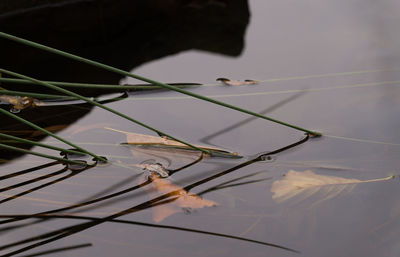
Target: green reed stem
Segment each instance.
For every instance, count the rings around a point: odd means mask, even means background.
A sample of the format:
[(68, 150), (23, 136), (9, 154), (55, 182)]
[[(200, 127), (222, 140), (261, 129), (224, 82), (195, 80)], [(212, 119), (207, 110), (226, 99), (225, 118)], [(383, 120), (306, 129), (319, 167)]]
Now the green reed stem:
[[(108, 111), (137, 124), (155, 132), (166, 136), (172, 139), (188, 146), (199, 151), (206, 153), (211, 155), (211, 153), (207, 150), (200, 148), (181, 140), (167, 134), (161, 131), (143, 123), (136, 120), (128, 116), (108, 107), (90, 99), (70, 91), (53, 85), (33, 78), (20, 74), (3, 69), (0, 69), (0, 72), (34, 82), (34, 83), (39, 84), (58, 91), (77, 98), (92, 104)], [(7, 111), (2, 110), (5, 112)], [(82, 149), (77, 148), (80, 150)]]
[(92, 156), (95, 158), (104, 162), (106, 162), (108, 161), (101, 157), (100, 157), (95, 154), (88, 151), (64, 139), (47, 130), (40, 127), (35, 124), (28, 121), (16, 115), (1, 108), (0, 107), (0, 112), (6, 115), (23, 123), (40, 131), (69, 145), (77, 149), (82, 152)]
[(43, 94), (28, 92), (17, 91), (5, 90), (0, 90), (0, 95), (5, 95), (20, 96), (24, 96), (31, 97), (39, 99), (76, 99), (69, 96), (61, 95), (47, 94)]
[[(8, 150), (20, 152), (24, 153), (38, 156), (59, 161), (64, 163), (68, 163), (82, 165), (82, 162), (75, 161), (62, 158), (49, 155), (32, 151), (25, 149), (12, 146), (0, 143), (0, 148), (3, 148)], [(81, 152), (80, 154), (82, 154)]]
[(42, 143), (29, 140), (13, 136), (2, 133), (0, 133), (0, 137), (11, 139), (18, 142), (42, 147), (63, 152), (74, 154), (82, 155), (84, 153), (77, 151), (73, 150), (65, 149), (58, 147), (45, 144)]
[[(130, 85), (132, 84), (120, 85), (104, 84), (82, 83), (61, 82), (55, 81), (42, 81), (50, 84), (62, 87), (73, 87), (84, 88), (107, 89), (115, 89), (119, 92), (127, 90), (136, 90), (159, 89), (163, 87), (151, 85), (152, 84)], [(26, 84), (31, 85), (37, 83), (28, 80), (9, 78), (0, 78), (0, 82), (19, 84)], [(188, 87), (201, 85), (196, 83), (178, 84), (175, 83), (174, 85), (180, 87)]]
[[(37, 142), (24, 139), (1, 133), (0, 132), (0, 137), (11, 139), (11, 140), (7, 142), (12, 143), (16, 141), (18, 142), (30, 144), (43, 147), (50, 149), (73, 154), (77, 154), (81, 155), (83, 153), (78, 151), (67, 149), (65, 149), (49, 145), (44, 144)], [(138, 169), (135, 169), (126, 165), (120, 163), (108, 162), (112, 165), (117, 167), (121, 167), (136, 171)], [(0, 164), (2, 161), (2, 159), (0, 159)], [(42, 156), (45, 157), (47, 156)], [(8, 160), (3, 160), (6, 161)], [(74, 163), (77, 164), (79, 163)]]
[(137, 75), (131, 73), (117, 68), (94, 61), (75, 55), (56, 49), (21, 38), (2, 32), (0, 32), (0, 37), (4, 38), (33, 47), (47, 51), (56, 54), (85, 63), (125, 76), (131, 77), (140, 80), (165, 88), (184, 94), (206, 101), (232, 109), (261, 118), (267, 120), (289, 127), (302, 131), (306, 132), (312, 135), (319, 136), (323, 135), (319, 132), (316, 132), (281, 121), (241, 108), (222, 102), (200, 95), (169, 85)]

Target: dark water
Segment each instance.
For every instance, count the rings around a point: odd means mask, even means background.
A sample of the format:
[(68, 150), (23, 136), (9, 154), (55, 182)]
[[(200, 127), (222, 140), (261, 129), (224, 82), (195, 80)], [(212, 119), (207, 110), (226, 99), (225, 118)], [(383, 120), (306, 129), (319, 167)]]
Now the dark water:
[[(191, 209), (178, 200), (149, 209), (146, 202), (168, 192), (152, 190), (152, 184), (82, 207), (55, 213), (89, 217), (93, 220), (58, 218), (41, 220), (29, 219), (1, 225), (2, 255), (39, 242), (52, 241), (21, 254), (31, 254), (74, 246), (82, 248), (53, 253), (49, 256), (362, 256), (398, 256), (400, 249), (398, 237), (400, 232), (399, 167), (400, 140), (399, 136), (400, 62), (398, 29), (400, 5), (395, 1), (343, 1), (327, 2), (313, 1), (291, 2), (251, 0), (249, 4), (251, 14), (243, 51), (239, 57), (229, 57), (213, 53), (191, 50), (142, 64), (131, 71), (164, 82), (197, 82), (206, 84), (191, 91), (323, 133), (322, 138), (312, 138), (303, 144), (273, 155), (273, 161), (258, 162), (239, 168), (238, 166), (262, 153), (273, 151), (301, 140), (305, 136), (302, 132), (220, 107), (173, 92), (157, 91), (130, 94), (129, 98), (106, 105), (193, 144), (205, 144), (231, 150), (245, 157), (241, 159), (207, 158), (170, 176), (164, 183), (190, 188), (190, 193), (201, 194), (203, 200), (212, 201), (217, 206)], [(108, 127), (125, 131), (155, 135), (149, 131), (95, 107), (91, 112), (57, 134), (111, 160), (114, 165), (99, 166), (77, 173), (63, 172), (38, 182), (1, 192), (3, 199), (66, 176), (65, 179), (1, 204), (1, 214), (30, 214), (52, 210), (112, 194), (146, 182), (148, 173), (135, 165), (148, 161), (157, 162), (174, 170), (198, 159), (199, 153), (191, 153), (131, 148), (119, 145), (127, 140), (125, 135), (103, 128)], [(7, 174), (48, 163), (42, 158), (25, 155), (1, 166), (2, 173)], [(63, 169), (60, 164), (2, 181), (4, 188)], [(215, 82), (218, 77), (260, 80), (258, 85), (231, 87)], [(187, 228), (251, 239), (272, 244), (268, 246), (214, 235), (183, 231), (178, 228)], [(289, 180), (293, 174), (298, 174), (294, 187), (277, 187), (279, 181)], [(30, 242), (13, 243), (54, 231), (58, 232)], [(230, 172), (204, 183), (194, 184), (223, 171)], [(275, 197), (286, 190), (293, 194), (285, 200)], [(115, 223), (115, 219), (142, 223), (131, 224)], [(58, 145), (54, 139), (46, 138), (43, 143)], [(306, 170), (317, 174), (305, 181)], [(138, 83), (131, 79), (123, 79), (120, 83)], [(173, 227), (151, 227), (147, 224), (165, 225)], [(172, 215), (158, 215), (170, 211)], [(165, 186), (171, 191), (177, 188)], [(299, 252), (289, 251), (282, 246)]]

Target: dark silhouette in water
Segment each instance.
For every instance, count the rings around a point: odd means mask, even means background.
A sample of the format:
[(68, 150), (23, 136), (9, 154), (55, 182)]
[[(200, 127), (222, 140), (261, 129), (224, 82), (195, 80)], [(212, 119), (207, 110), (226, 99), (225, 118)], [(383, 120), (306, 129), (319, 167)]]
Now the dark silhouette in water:
[[(281, 245), (230, 235), (180, 227), (159, 225), (140, 222), (122, 220), (118, 219), (128, 214), (139, 212), (152, 207), (169, 203), (174, 201), (181, 197), (181, 189), (168, 192), (124, 210), (112, 214), (102, 218), (82, 216), (57, 215), (52, 214), (87, 205), (110, 198), (114, 198), (119, 195), (127, 193), (141, 188), (153, 182), (149, 178), (147, 181), (129, 188), (104, 197), (99, 198), (83, 203), (40, 213), (24, 215), (0, 215), (1, 218), (10, 218), (5, 220), (0, 221), (0, 224), (5, 224), (17, 221), (33, 218), (41, 219), (45, 220), (51, 218), (76, 219), (86, 220), (86, 222), (62, 228), (43, 234), (0, 246), (0, 250), (2, 250), (29, 243), (31, 244), (9, 253), (7, 256), (11, 256), (45, 245), (107, 222), (117, 222), (129, 224), (178, 230), (234, 239), (268, 246), (296, 253), (300, 253), (299, 251)], [(271, 155), (280, 153), (298, 146), (308, 141), (310, 137), (307, 133), (301, 140), (273, 151), (260, 154), (254, 158), (241, 163), (240, 164), (185, 186), (183, 189), (188, 192), (198, 186), (202, 185), (257, 162), (266, 160)], [(226, 186), (233, 182), (240, 180), (240, 178), (228, 181), (219, 185), (220, 186)], [(202, 192), (204, 194), (213, 190), (217, 190), (219, 186), (214, 186)], [(235, 187), (235, 184), (230, 185)], [(7, 229), (13, 229), (12, 227)]]
[[(128, 71), (144, 63), (187, 50), (196, 49), (232, 56), (239, 56), (244, 46), (244, 36), (250, 17), (247, 0), (234, 1), (222, 0), (197, 1), (193, 0), (152, 0), (144, 1), (122, 0), (93, 0), (89, 1), (77, 0), (13, 0), (0, 3), (0, 31), (40, 43)], [(118, 84), (122, 76), (85, 64), (76, 62), (65, 58), (4, 39), (0, 39), (0, 49), (4, 49), (0, 61), (0, 67), (42, 80), (112, 84)], [(88, 113), (93, 106), (85, 105), (75, 109), (68, 105), (31, 108), (23, 110), (18, 115), (44, 128), (54, 128), (55, 132), (63, 129)], [(46, 136), (8, 117), (1, 115), (1, 132), (41, 141)], [(38, 85), (32, 86), (4, 83), (0, 86), (10, 90), (20, 90), (41, 93), (55, 92)], [(107, 90), (93, 89), (70, 89), (86, 96), (98, 96), (108, 92)], [(0, 150), (0, 159), (8, 161), (22, 154)], [(11, 109), (6, 105), (0, 105), (0, 108)], [(23, 147), (30, 149), (29, 145)], [(21, 143), (15, 146), (21, 147)]]
[[(189, 1), (177, 0), (173, 1), (157, 0), (140, 1), (124, 0), (94, 0), (90, 1), (62, 0), (35, 1), (13, 0), (12, 3), (0, 7), (0, 31), (8, 33), (88, 58), (125, 70), (130, 70), (144, 63), (173, 54), (192, 49), (198, 49), (231, 56), (239, 56), (244, 46), (244, 35), (249, 19), (248, 5), (246, 0), (236, 1), (221, 0), (215, 1)], [(2, 53), (1, 67), (45, 80), (65, 80), (73, 82), (88, 82), (116, 84), (121, 79), (120, 75), (110, 73), (88, 65), (82, 64), (38, 50), (1, 39), (0, 47), (7, 50)]]

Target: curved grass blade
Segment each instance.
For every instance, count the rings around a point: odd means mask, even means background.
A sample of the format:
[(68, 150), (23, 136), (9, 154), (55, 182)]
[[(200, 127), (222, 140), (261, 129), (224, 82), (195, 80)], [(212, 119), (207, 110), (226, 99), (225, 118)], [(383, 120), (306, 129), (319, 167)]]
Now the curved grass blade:
[(77, 99), (68, 96), (62, 95), (46, 94), (42, 94), (29, 92), (15, 91), (5, 89), (1, 89), (3, 90), (0, 90), (0, 95), (4, 95), (21, 96), (25, 96), (42, 99)]
[[(66, 167), (63, 167), (63, 168), (57, 171), (47, 174), (37, 177), (33, 179), (28, 180), (24, 180), (24, 181), (13, 185), (1, 188), (0, 189), (0, 193), (4, 192), (24, 186), (43, 180), (56, 176), (60, 174), (61, 174), (67, 170)], [(1, 201), (0, 199), (0, 203), (1, 205)]]
[(82, 165), (83, 163), (81, 162), (70, 160), (62, 158), (49, 155), (32, 151), (21, 148), (16, 147), (0, 143), (0, 148), (3, 148), (8, 150), (20, 152), (33, 155), (39, 156), (44, 158), (56, 160), (61, 162), (62, 163), (66, 163)]
[[(80, 95), (73, 92), (53, 85), (24, 75), (9, 71), (8, 70), (0, 69), (0, 73), (1, 72), (24, 79), (31, 81), (37, 84), (39, 84), (66, 94), (78, 98), (98, 107), (99, 107), (119, 116), (126, 119), (139, 125), (155, 132), (159, 134), (162, 134), (188, 146), (192, 148), (203, 152), (209, 154), (208, 150), (201, 149), (191, 144), (176, 138), (150, 126), (132, 118), (113, 109), (101, 104), (86, 97)], [(106, 161), (101, 159), (99, 160)]]
[[(198, 193), (200, 196), (204, 194), (206, 194), (210, 192), (220, 190), (225, 188), (229, 188), (248, 184), (261, 182), (262, 181), (269, 180), (272, 178), (266, 178), (250, 180), (249, 181), (237, 182), (246, 178), (247, 178), (258, 175), (259, 174), (263, 172), (257, 172), (255, 173), (254, 173), (242, 176), (225, 182), (223, 182), (217, 185), (213, 186)], [(234, 183), (232, 182), (236, 182), (238, 183)]]
[(85, 243), (87, 244), (82, 244), (65, 247), (53, 249), (36, 253), (31, 254), (27, 255), (19, 256), (22, 257), (34, 257), (46, 255), (62, 252), (78, 249), (86, 247), (90, 247), (93, 245), (90, 243)]
[(34, 167), (29, 168), (24, 170), (19, 171), (4, 175), (0, 176), (0, 181), (4, 180), (18, 176), (32, 172), (43, 169), (49, 167), (54, 166), (59, 164), (59, 162), (57, 161), (52, 161), (52, 162), (44, 164)]
[[(150, 208), (155, 205), (176, 200), (176, 197), (172, 199), (167, 199), (179, 193), (179, 190), (167, 193), (153, 199), (130, 208), (111, 215), (104, 218), (101, 218), (66, 228), (35, 237), (27, 239), (14, 243), (0, 247), (0, 249), (4, 249), (15, 246), (35, 241), (46, 238), (50, 238), (12, 252), (4, 256), (11, 256), (42, 245), (47, 244), (80, 232), (106, 222), (111, 222), (118, 218), (127, 214), (133, 213), (145, 209)], [(232, 168), (214, 175), (185, 187), (184, 190), (188, 191), (197, 186), (234, 171), (258, 161), (264, 160), (266, 156), (284, 151), (299, 145), (305, 142), (309, 139), (309, 135), (306, 133), (306, 137), (299, 141), (271, 152), (264, 154), (262, 154), (251, 160), (243, 163)], [(10, 222), (34, 217), (38, 215), (42, 215), (47, 213), (43, 213), (39, 214), (15, 216), (6, 216), (11, 219), (0, 222), (2, 224)], [(298, 251), (289, 248), (274, 244), (267, 243), (267, 245), (294, 252)], [(0, 215), (0, 217), (7, 218), (3, 215)]]
[[(183, 188), (185, 191), (189, 191), (195, 187), (203, 184), (225, 175), (259, 161), (263, 161), (268, 155), (276, 154), (292, 148), (302, 144), (306, 142), (310, 138), (308, 134), (304, 138), (299, 141), (289, 145), (273, 151), (263, 154), (261, 154), (253, 159), (245, 162), (229, 169), (208, 177), (197, 182), (191, 184)], [(132, 187), (109, 195), (82, 203), (77, 204), (62, 208), (39, 213), (33, 214), (32, 213), (30, 217), (37, 215), (42, 215), (54, 213), (68, 210), (79, 207), (87, 206), (87, 205), (113, 198), (117, 196), (125, 194), (147, 185), (151, 183), (151, 180), (148, 180), (140, 184)], [(175, 195), (179, 194), (179, 190), (176, 190), (152, 199), (148, 201), (127, 209), (108, 217), (108, 219), (114, 219), (124, 215), (132, 213), (146, 209), (158, 204), (162, 201)], [(27, 219), (23, 217), (16, 217), (6, 220), (0, 221), (0, 224), (4, 224), (14, 222), (20, 220)], [(170, 200), (165, 200), (168, 202), (175, 200), (176, 198)]]
[(53, 146), (46, 144), (25, 139), (9, 135), (2, 133), (0, 133), (0, 137), (4, 137), (5, 138), (14, 140), (17, 142), (24, 143), (28, 144), (42, 147), (63, 152), (74, 154), (82, 154), (82, 152), (72, 150), (68, 149), (64, 149), (59, 147)]
[[(165, 88), (184, 94), (228, 108), (251, 115), (286, 126), (298, 130), (303, 131), (312, 135), (317, 136), (323, 136), (320, 132), (313, 131), (290, 124), (279, 120), (274, 119), (270, 117), (264, 116), (254, 112), (244, 109), (213, 99), (200, 95), (169, 85), (137, 75), (131, 73), (117, 68), (94, 61), (84, 58), (53, 48), (40, 44), (24, 39), (2, 32), (0, 32), (0, 37), (4, 38), (50, 52), (72, 59), (114, 72), (121, 75), (131, 77), (143, 81)], [(34, 81), (32, 82), (38, 83), (38, 81)], [(23, 79), (27, 79), (25, 76), (25, 78), (21, 77)]]
[(88, 151), (64, 139), (58, 136), (51, 132), (40, 127), (35, 124), (24, 119), (20, 117), (1, 108), (0, 107), (0, 112), (12, 118), (17, 120), (42, 132), (54, 138), (58, 139), (58, 140), (67, 144), (85, 153), (94, 157), (95, 158), (104, 162), (106, 162), (108, 161), (101, 157), (100, 157), (95, 154)]
[[(242, 241), (249, 242), (262, 245), (275, 247), (297, 253), (301, 253), (299, 251), (280, 245), (265, 242), (237, 236), (226, 234), (207, 231), (182, 227), (173, 226), (148, 223), (127, 220), (117, 219), (106, 221), (108, 222), (135, 225), (158, 228), (175, 230), (200, 234), (202, 234), (219, 237), (226, 238), (234, 239)], [(31, 218), (44, 219), (50, 219), (54, 218), (67, 219), (90, 220), (92, 221), (101, 220), (100, 218), (85, 216), (55, 214), (51, 215), (32, 216)], [(8, 218), (13, 217), (13, 215), (0, 215), (0, 218)], [(16, 215), (22, 218), (30, 218), (29, 215)]]
[[(118, 92), (123, 92), (129, 90), (145, 90), (162, 89), (163, 87), (153, 85), (149, 84), (139, 84), (135, 85), (129, 84), (120, 85), (104, 84), (82, 83), (61, 82), (55, 81), (42, 81), (50, 84), (62, 87), (83, 88), (106, 89), (110, 89), (114, 90)], [(37, 83), (27, 80), (23, 79), (5, 78), (0, 78), (0, 82), (19, 84), (34, 85)], [(196, 83), (166, 83), (169, 85), (186, 88), (185, 87), (199, 86), (202, 84)]]
[[(24, 191), (17, 194), (9, 197), (2, 200), (0, 200), (0, 204), (16, 199), (25, 195), (36, 191), (41, 189), (63, 181), (79, 174), (84, 170), (91, 168), (91, 166), (87, 166), (86, 169), (83, 169), (79, 171), (73, 171), (61, 177), (51, 181), (35, 187)], [(67, 170), (67, 167), (64, 167), (62, 170), (55, 172), (49, 175), (55, 175), (61, 174)], [(36, 181), (43, 178), (47, 178), (43, 176), (44, 177), (35, 179)]]

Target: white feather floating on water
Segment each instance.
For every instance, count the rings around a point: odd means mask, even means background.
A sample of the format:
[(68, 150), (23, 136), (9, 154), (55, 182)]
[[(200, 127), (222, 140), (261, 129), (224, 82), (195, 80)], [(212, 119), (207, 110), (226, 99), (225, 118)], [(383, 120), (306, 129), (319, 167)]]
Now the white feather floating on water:
[(336, 196), (344, 190), (348, 189), (351, 190), (356, 184), (365, 183), (389, 180), (393, 178), (393, 176), (378, 179), (366, 180), (351, 179), (339, 177), (322, 175), (316, 174), (309, 170), (303, 172), (299, 172), (291, 169), (284, 177), (283, 179), (273, 182), (271, 189), (273, 199), (278, 202), (282, 202), (292, 198), (303, 193), (304, 198), (308, 197), (317, 192), (323, 190), (326, 195), (325, 200), (330, 199)]

